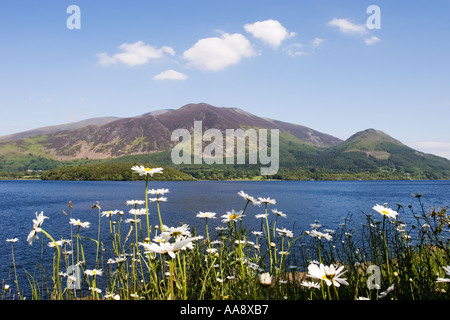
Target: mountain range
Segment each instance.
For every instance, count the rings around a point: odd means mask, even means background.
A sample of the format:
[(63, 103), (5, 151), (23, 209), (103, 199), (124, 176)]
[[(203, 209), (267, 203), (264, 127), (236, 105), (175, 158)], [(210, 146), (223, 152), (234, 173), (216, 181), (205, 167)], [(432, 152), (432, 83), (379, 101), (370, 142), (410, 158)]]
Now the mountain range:
[[(92, 162), (156, 162), (189, 172), (212, 169), (204, 166), (174, 166), (170, 159), (170, 151), (177, 142), (171, 140), (172, 131), (181, 128), (193, 133), (194, 121), (202, 121), (203, 130), (214, 128), (223, 132), (227, 129), (278, 129), (279, 131), (280, 178), (331, 178), (337, 174), (344, 178), (350, 175), (364, 177), (386, 178), (445, 179), (450, 178), (450, 161), (444, 158), (420, 152), (409, 147), (385, 133), (374, 129), (369, 129), (356, 133), (344, 141), (340, 139), (304, 126), (256, 116), (241, 109), (235, 108), (215, 107), (206, 103), (186, 104), (180, 108), (154, 111), (139, 116), (126, 118), (108, 117), (95, 118), (73, 123), (36, 129), (0, 137), (0, 171), (47, 170), (71, 164), (84, 164)], [(242, 169), (247, 170), (255, 167), (244, 165)], [(234, 165), (232, 170), (240, 170), (240, 166)]]

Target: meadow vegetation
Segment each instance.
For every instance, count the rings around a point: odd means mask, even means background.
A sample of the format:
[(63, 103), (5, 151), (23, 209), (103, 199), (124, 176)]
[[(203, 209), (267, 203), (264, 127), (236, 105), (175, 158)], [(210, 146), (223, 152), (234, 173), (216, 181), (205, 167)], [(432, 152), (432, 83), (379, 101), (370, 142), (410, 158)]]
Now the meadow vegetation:
[[(66, 300), (81, 299), (128, 299), (247, 300), (420, 300), (449, 299), (450, 261), (448, 236), (450, 220), (446, 208), (424, 208), (420, 194), (413, 195), (417, 201), (416, 205), (391, 207), (387, 204), (374, 204), (373, 211), (367, 214), (366, 222), (356, 230), (350, 217), (343, 217), (342, 222), (334, 231), (321, 226), (320, 221), (312, 221), (308, 230), (294, 231), (286, 228), (284, 222), (290, 218), (276, 208), (275, 198), (251, 196), (240, 190), (235, 196), (242, 198), (242, 211), (209, 212), (208, 208), (191, 218), (204, 220), (204, 229), (194, 230), (182, 222), (176, 226), (166, 226), (163, 207), (170, 189), (151, 189), (151, 178), (166, 174), (166, 169), (132, 166), (133, 172), (145, 180), (141, 200), (124, 199), (129, 207), (129, 212), (102, 207), (98, 202), (92, 206), (98, 220), (98, 236), (94, 238), (85, 237), (83, 232), (92, 222), (79, 220), (69, 204), (67, 216), (67, 238), (55, 239), (46, 230), (47, 217), (44, 212), (37, 213), (27, 240), (30, 244), (39, 241), (54, 248), (52, 256), (41, 257), (50, 261), (51, 270), (41, 270), (41, 274), (27, 272), (28, 283), (19, 283), (13, 248), (20, 239), (6, 239), (11, 245), (11, 278), (3, 280), (2, 299)], [(245, 222), (250, 219), (258, 219), (261, 226), (256, 230), (248, 230)], [(260, 213), (254, 217), (247, 213), (248, 206), (257, 206)], [(212, 219), (221, 219), (222, 225), (212, 230), (209, 225)], [(109, 230), (109, 237), (100, 238), (101, 228)], [(409, 214), (416, 223), (406, 224), (404, 218)]]

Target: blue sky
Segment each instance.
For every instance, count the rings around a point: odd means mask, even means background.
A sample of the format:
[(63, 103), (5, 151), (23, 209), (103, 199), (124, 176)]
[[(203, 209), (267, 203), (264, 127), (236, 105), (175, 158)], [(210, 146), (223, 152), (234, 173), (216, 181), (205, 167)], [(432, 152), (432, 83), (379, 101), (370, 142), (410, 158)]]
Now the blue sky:
[[(236, 107), (261, 116), (303, 125), (345, 139), (358, 131), (374, 127), (419, 150), (450, 157), (450, 37), (450, 1), (404, 1), (324, 0), (320, 1), (288, 0), (267, 1), (235, 0), (104, 1), (58, 0), (31, 1), (18, 0), (0, 2), (0, 104), (1, 108), (0, 135), (103, 116), (133, 117), (157, 109), (178, 108), (186, 104), (204, 102), (221, 107)], [(366, 11), (371, 4), (380, 8), (380, 29), (368, 29), (366, 21), (372, 15)], [(80, 7), (80, 29), (68, 29), (67, 21), (74, 12), (66, 13), (70, 4)]]

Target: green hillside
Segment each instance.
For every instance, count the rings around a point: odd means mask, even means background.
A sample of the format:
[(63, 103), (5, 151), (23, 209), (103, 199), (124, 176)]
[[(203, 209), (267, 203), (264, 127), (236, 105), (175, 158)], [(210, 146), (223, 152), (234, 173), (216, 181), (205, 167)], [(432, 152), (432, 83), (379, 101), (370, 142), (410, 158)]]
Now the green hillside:
[(337, 146), (321, 150), (315, 153), (300, 151), (295, 148), (292, 152), (297, 160), (297, 167), (289, 166), (283, 166), (283, 170), (279, 173), (280, 178), (329, 179), (333, 180), (338, 179), (450, 179), (450, 161), (444, 158), (419, 152), (405, 145), (382, 132), (373, 129), (369, 129), (356, 134)]
[(9, 178), (17, 178), (29, 176), (47, 179), (76, 180), (134, 180), (138, 178), (132, 175), (130, 169), (133, 164), (155, 164), (167, 168), (163, 179), (172, 180), (187, 180), (198, 179), (202, 180), (257, 179), (262, 178), (304, 180), (334, 180), (407, 179), (450, 179), (450, 161), (444, 158), (422, 153), (406, 146), (383, 132), (370, 129), (358, 133), (335, 147), (322, 148), (306, 143), (287, 133), (280, 133), (280, 170), (272, 177), (260, 177), (260, 164), (229, 165), (221, 164), (207, 165), (184, 164), (176, 165), (172, 163), (170, 150), (146, 154), (132, 155), (103, 159), (78, 159), (67, 161), (58, 161), (41, 154), (36, 155), (29, 152), (37, 150), (36, 141), (40, 143), (42, 138), (27, 139), (26, 143), (21, 143), (20, 148), (14, 149), (10, 143), (0, 152), (0, 177)]
[[(130, 164), (154, 164), (175, 170), (172, 177), (167, 169), (167, 179), (183, 180), (188, 179), (259, 179), (263, 178), (314, 180), (371, 179), (450, 179), (450, 160), (414, 150), (381, 131), (370, 129), (356, 133), (345, 141), (303, 126), (258, 117), (242, 110), (234, 108), (216, 107), (203, 103), (186, 105), (179, 109), (154, 115), (148, 114), (140, 116), (115, 120), (110, 118), (105, 124), (93, 125), (89, 121), (76, 124), (74, 129), (66, 130), (67, 125), (54, 132), (48, 132), (44, 130), (32, 130), (36, 135), (29, 132), (16, 134), (11, 138), (0, 139), (0, 178), (42, 178), (47, 179), (124, 180), (135, 179), (127, 173), (131, 168)], [(214, 164), (184, 164), (174, 165), (171, 158), (171, 151), (176, 142), (172, 141), (171, 134), (178, 128), (189, 128), (193, 133), (194, 120), (201, 119), (203, 132), (210, 128), (218, 129), (224, 132), (229, 128), (240, 129), (279, 129), (279, 170), (277, 174), (267, 177), (260, 177), (261, 163), (250, 165), (247, 153), (246, 164)], [(210, 142), (204, 142), (203, 147), (207, 146)]]

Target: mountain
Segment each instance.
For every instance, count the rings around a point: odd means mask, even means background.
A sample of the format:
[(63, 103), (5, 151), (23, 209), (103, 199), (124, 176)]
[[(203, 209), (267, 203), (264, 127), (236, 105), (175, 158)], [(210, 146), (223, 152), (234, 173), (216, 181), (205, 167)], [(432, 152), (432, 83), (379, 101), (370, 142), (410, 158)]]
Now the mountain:
[(400, 141), (396, 140), (390, 136), (383, 132), (373, 129), (368, 129), (363, 131), (358, 132), (353, 135), (344, 142), (334, 149), (335, 152), (360, 152), (365, 154), (369, 157), (386, 160), (392, 155), (388, 151), (394, 146), (404, 146)]
[(401, 173), (406, 175), (419, 176), (430, 178), (435, 178), (442, 177), (441, 174), (448, 178), (450, 163), (449, 159), (417, 151), (407, 146), (383, 132), (373, 129), (367, 129), (353, 135), (341, 144), (333, 148), (328, 149), (325, 153), (327, 157), (336, 160), (332, 167), (345, 169), (359, 170), (363, 169), (375, 171), (383, 168), (388, 171)]
[(60, 125), (50, 126), (34, 129), (5, 136), (0, 137), (0, 141), (3, 140), (17, 140), (34, 136), (54, 133), (66, 130), (73, 130), (90, 126), (100, 126), (119, 119), (118, 117), (96, 117), (98, 118), (93, 118), (76, 122), (69, 123)]
[[(135, 117), (118, 119), (99, 126), (95, 125), (86, 126), (70, 130), (60, 130), (56, 132), (48, 132), (45, 137), (38, 141), (36, 147), (56, 160), (91, 159), (103, 159), (128, 155), (137, 155), (158, 152), (170, 149), (175, 143), (171, 141), (171, 133), (178, 128), (193, 130), (194, 121), (202, 121), (203, 131), (213, 127), (220, 130), (244, 128), (257, 128), (278, 129), (299, 139), (306, 144), (323, 147), (337, 145), (343, 141), (331, 136), (302, 126), (282, 123), (261, 118), (236, 108), (219, 108), (203, 103), (186, 105), (176, 110), (154, 113), (150, 113)], [(27, 141), (19, 139), (15, 141), (18, 147)], [(27, 138), (35, 138), (39, 136), (35, 135)]]
[[(202, 121), (203, 132), (208, 129), (218, 129), (223, 132), (227, 129), (241, 129), (246, 130), (250, 128), (278, 129), (280, 133), (279, 140), (280, 167), (279, 178), (331, 178), (330, 174), (338, 174), (347, 178), (347, 174), (370, 174), (377, 177), (414, 178), (450, 178), (450, 160), (422, 153), (408, 147), (383, 132), (371, 129), (356, 133), (345, 141), (324, 133), (300, 125), (259, 117), (238, 108), (215, 107), (205, 103), (185, 105), (178, 109), (164, 109), (129, 118), (100, 118), (67, 125), (37, 129), (0, 138), (0, 171), (27, 170), (45, 170), (70, 164), (88, 163), (93, 161), (114, 162), (134, 162), (139, 163), (152, 162), (168, 166), (173, 165), (170, 158), (170, 151), (177, 142), (171, 141), (172, 132), (177, 129), (186, 129), (192, 133), (194, 128), (194, 121)], [(206, 171), (220, 170), (229, 172), (243, 170), (251, 170), (251, 166), (234, 166), (227, 167), (181, 166), (176, 168), (188, 170), (202, 178)]]
[[(352, 179), (356, 178), (369, 179), (450, 179), (450, 160), (430, 154), (422, 153), (407, 146), (383, 132), (375, 129), (368, 129), (356, 133), (340, 144), (332, 147), (326, 148), (314, 154), (295, 150), (290, 151), (297, 160), (297, 168), (301, 168), (300, 176), (318, 179)], [(295, 173), (281, 173), (283, 178), (295, 177)]]

